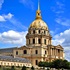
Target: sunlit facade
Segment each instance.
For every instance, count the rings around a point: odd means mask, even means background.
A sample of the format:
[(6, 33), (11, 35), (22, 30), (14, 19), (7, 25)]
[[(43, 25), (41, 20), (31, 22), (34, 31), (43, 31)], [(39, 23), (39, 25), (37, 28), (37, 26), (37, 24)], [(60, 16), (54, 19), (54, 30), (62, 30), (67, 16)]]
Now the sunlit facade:
[(28, 29), (28, 32), (26, 36), (26, 46), (22, 46), (19, 48), (14, 49), (13, 52), (14, 57), (20, 57), (25, 58), (30, 60), (32, 65), (35, 67), (37, 67), (38, 62), (42, 61), (46, 61), (50, 62), (56, 59), (64, 59), (64, 50), (61, 45), (57, 45), (57, 46), (52, 45), (52, 37), (49, 32), (48, 26), (47, 25), (42, 19), (40, 8), (39, 3), (38, 5), (38, 9), (36, 13), (36, 18), (35, 19), (30, 25)]

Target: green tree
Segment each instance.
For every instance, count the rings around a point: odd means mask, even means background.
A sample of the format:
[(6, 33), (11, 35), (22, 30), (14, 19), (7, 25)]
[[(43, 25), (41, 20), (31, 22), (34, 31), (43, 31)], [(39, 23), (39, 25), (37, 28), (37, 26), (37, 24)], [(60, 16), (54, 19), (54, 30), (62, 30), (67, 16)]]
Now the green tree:
[(59, 59), (55, 60), (52, 62), (52, 67), (57, 69), (60, 70), (62, 68), (63, 60)]
[(40, 61), (38, 64), (39, 67), (45, 67), (45, 62)]
[(34, 67), (32, 65), (31, 70), (34, 70)]
[(1, 64), (0, 67), (1, 69)]
[(2, 69), (2, 66), (0, 64), (0, 70)]
[(69, 70), (70, 68), (70, 61), (69, 63)]
[(67, 69), (69, 69), (69, 62), (67, 60), (63, 60), (63, 62), (62, 66), (63, 64), (62, 68)]
[(49, 70), (50, 67), (51, 69), (51, 62), (39, 62), (38, 66), (41, 67), (45, 68), (44, 67), (48, 68), (48, 70)]
[(12, 65), (11, 70), (15, 70), (15, 67), (13, 66)]
[(21, 70), (26, 70), (26, 66), (23, 66)]

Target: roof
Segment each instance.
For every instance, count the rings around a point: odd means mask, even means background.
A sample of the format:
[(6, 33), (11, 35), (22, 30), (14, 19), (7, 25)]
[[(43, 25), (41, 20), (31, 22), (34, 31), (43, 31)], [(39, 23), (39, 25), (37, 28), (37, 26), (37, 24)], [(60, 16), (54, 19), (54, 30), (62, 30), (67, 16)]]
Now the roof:
[(16, 62), (29, 63), (31, 62), (28, 60), (28, 59), (16, 57), (15, 58), (11, 56), (8, 56), (0, 55), (0, 59), (1, 61), (5, 61)]
[(64, 48), (60, 45), (55, 46), (53, 45), (47, 45), (47, 47), (49, 47), (59, 49), (63, 50)]
[(10, 48), (0, 49), (0, 53), (12, 53), (14, 52), (12, 51), (18, 47), (12, 47), (14, 48)]

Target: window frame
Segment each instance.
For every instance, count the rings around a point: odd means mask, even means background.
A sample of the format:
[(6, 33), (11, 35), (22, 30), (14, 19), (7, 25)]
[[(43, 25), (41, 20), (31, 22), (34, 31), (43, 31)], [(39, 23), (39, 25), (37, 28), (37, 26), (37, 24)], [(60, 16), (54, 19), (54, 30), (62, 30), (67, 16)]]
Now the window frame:
[(38, 60), (35, 60), (35, 64), (38, 65)]
[(33, 44), (35, 44), (35, 39), (33, 39)]
[(35, 50), (35, 54), (38, 54), (38, 50)]
[(16, 55), (18, 55), (18, 51), (16, 51)]
[(35, 30), (33, 30), (33, 34), (35, 34)]
[(44, 43), (46, 46), (46, 39), (44, 39)]
[(27, 54), (27, 50), (25, 50), (24, 49), (23, 54)]
[(38, 39), (38, 44), (41, 44), (41, 39)]

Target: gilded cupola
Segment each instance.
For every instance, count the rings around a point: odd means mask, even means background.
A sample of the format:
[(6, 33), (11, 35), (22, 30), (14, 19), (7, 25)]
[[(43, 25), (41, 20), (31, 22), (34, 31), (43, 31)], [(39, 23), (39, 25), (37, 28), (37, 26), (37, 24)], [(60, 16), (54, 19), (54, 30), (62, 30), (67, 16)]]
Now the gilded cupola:
[(29, 28), (29, 29), (33, 28), (38, 29), (44, 29), (48, 30), (48, 26), (47, 25), (42, 19), (40, 8), (40, 4), (38, 2), (38, 10), (36, 12), (36, 18), (35, 19), (31, 24)]

